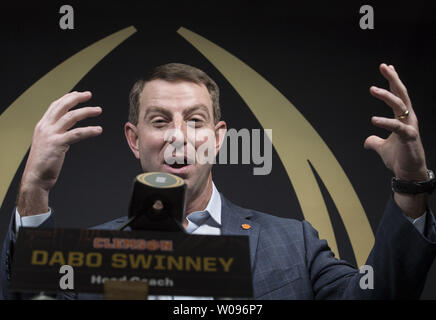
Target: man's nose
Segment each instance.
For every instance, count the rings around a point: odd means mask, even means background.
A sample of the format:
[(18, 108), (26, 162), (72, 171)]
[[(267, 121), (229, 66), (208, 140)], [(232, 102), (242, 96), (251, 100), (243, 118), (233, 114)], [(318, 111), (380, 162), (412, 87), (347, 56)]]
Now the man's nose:
[(187, 143), (187, 131), (186, 124), (182, 121), (176, 121), (174, 124), (174, 133), (172, 141), (173, 146), (177, 148), (181, 147)]

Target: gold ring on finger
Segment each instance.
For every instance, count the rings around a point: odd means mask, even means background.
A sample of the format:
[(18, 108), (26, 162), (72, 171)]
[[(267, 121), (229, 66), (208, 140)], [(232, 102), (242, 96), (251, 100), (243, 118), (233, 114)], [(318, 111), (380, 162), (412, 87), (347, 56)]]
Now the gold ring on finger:
[(404, 113), (398, 116), (398, 119), (402, 120), (406, 119), (409, 115), (409, 110), (406, 110)]

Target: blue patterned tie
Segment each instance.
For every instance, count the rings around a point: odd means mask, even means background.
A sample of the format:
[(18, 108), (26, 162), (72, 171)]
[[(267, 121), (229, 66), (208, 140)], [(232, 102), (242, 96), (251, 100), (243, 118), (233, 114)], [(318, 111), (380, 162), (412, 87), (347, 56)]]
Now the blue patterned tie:
[(198, 212), (193, 212), (189, 214), (187, 218), (189, 222), (186, 231), (191, 234), (192, 233), (198, 228), (206, 222), (206, 221), (210, 216), (209, 212), (207, 211), (196, 211)]

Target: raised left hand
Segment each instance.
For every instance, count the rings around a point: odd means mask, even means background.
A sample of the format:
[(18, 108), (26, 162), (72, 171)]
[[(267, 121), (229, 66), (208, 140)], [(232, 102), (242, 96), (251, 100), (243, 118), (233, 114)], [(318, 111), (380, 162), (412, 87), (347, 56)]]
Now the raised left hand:
[[(412, 181), (423, 181), (428, 180), (427, 169), (424, 150), (419, 133), (418, 122), (405, 86), (401, 81), (395, 69), (392, 65), (381, 64), (379, 68), (381, 73), (389, 82), (390, 91), (373, 86), (370, 89), (370, 93), (375, 97), (385, 102), (393, 110), (394, 118), (377, 117), (373, 116), (371, 120), (373, 125), (390, 131), (391, 133), (387, 139), (383, 139), (377, 136), (373, 135), (366, 139), (364, 145), (365, 149), (372, 149), (379, 154), (387, 168), (393, 171), (393, 172), (398, 179)], [(404, 115), (408, 112), (408, 116)]]

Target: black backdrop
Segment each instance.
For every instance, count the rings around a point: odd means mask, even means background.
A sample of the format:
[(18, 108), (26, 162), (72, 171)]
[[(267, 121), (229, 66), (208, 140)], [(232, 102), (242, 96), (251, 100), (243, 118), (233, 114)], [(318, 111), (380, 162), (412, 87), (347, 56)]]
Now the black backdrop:
[[(293, 1), (286, 4), (268, 1), (200, 2), (179, 1), (137, 2), (122, 1), (104, 2), (67, 1), (22, 4), (3, 2), (0, 6), (0, 71), (0, 114), (29, 87), (54, 67), (92, 43), (132, 24), (138, 31), (107, 56), (81, 80), (74, 90), (92, 90), (92, 104), (103, 106), (104, 113), (99, 118), (85, 121), (79, 125), (103, 125), (103, 136), (72, 146), (67, 156), (61, 176), (50, 197), (50, 205), (56, 211), (58, 226), (89, 227), (126, 214), (132, 179), (141, 169), (129, 149), (123, 136), (123, 125), (127, 117), (128, 93), (135, 80), (153, 66), (170, 62), (180, 62), (194, 65), (206, 71), (220, 86), (223, 117), (229, 128), (261, 128), (259, 123), (237, 93), (217, 70), (196, 50), (175, 32), (181, 26), (200, 34), (233, 54), (255, 70), (274, 86), (299, 109), (328, 145), (351, 181), (368, 216), (372, 229), (376, 230), (390, 192), (389, 184), (391, 176), (376, 153), (362, 148), (365, 138), (374, 133), (385, 137), (387, 133), (372, 126), (370, 120), (371, 115), (391, 116), (390, 108), (369, 95), (369, 85), (387, 86), (377, 67), (382, 61), (395, 65), (407, 87), (418, 116), (429, 168), (436, 169), (435, 132), (433, 128), (435, 92), (433, 88), (436, 68), (435, 4), (417, 0), (410, 3), (359, 1)], [(251, 165), (219, 165), (214, 168), (214, 181), (220, 191), (237, 204), (284, 217), (304, 219), (294, 192), (278, 156), (274, 153), (271, 175), (253, 177)], [(0, 235), (3, 240), (14, 204), (19, 180), (25, 163), (24, 159), (7, 193), (0, 212)], [(334, 212), (332, 216), (341, 257), (355, 263), (346, 232)], [(75, 15), (75, 30), (59, 29), (59, 7), (64, 4), (73, 5)], [(373, 5), (375, 15), (375, 30), (359, 29), (359, 7), (365, 4)], [(422, 298), (436, 298), (436, 264), (433, 264)], [(435, 209), (434, 195), (430, 202)]]

